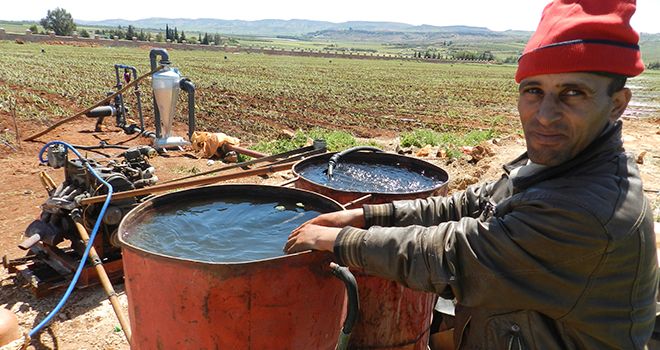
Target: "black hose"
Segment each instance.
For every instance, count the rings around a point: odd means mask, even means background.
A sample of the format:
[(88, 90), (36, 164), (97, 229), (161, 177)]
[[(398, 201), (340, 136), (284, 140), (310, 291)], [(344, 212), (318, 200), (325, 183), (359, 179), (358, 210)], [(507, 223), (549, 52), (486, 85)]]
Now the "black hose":
[(189, 127), (188, 136), (188, 140), (192, 141), (192, 135), (195, 130), (195, 87), (193, 83), (187, 78), (182, 78), (179, 83), (181, 89), (187, 92), (188, 96), (188, 110), (189, 118), (188, 123)]
[(346, 288), (348, 299), (347, 314), (341, 331), (339, 335), (336, 350), (343, 350), (347, 348), (351, 333), (359, 313), (359, 297), (357, 283), (353, 275), (347, 267), (342, 267), (335, 263), (331, 262), (330, 267), (334, 276), (338, 278), (344, 282)]
[(328, 167), (327, 172), (328, 178), (332, 179), (333, 174), (333, 170), (340, 158), (347, 154), (354, 152), (361, 151), (366, 151), (381, 152), (383, 151), (375, 147), (367, 146), (358, 146), (356, 147), (350, 148), (338, 153), (334, 154), (330, 159), (328, 163)]

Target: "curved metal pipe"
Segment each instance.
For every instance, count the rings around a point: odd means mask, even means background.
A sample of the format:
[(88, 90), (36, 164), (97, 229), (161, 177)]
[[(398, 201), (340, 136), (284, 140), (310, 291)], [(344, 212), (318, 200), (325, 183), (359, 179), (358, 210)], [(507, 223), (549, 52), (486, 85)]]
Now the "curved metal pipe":
[(332, 156), (328, 163), (327, 175), (331, 180), (333, 175), (333, 170), (340, 158), (347, 154), (354, 152), (360, 151), (364, 151), (383, 152), (382, 150), (375, 147), (367, 146), (356, 146), (358, 147), (353, 147), (337, 153)]
[(188, 123), (189, 128), (188, 135), (188, 140), (192, 141), (192, 135), (195, 130), (195, 87), (193, 83), (187, 78), (183, 78), (179, 81), (179, 85), (181, 89), (187, 92), (188, 96), (188, 116), (189, 114)]
[(157, 68), (156, 57), (159, 56), (161, 57), (160, 64), (163, 65), (168, 65), (172, 62), (169, 61), (169, 56), (168, 51), (162, 48), (154, 48), (150, 50), (150, 55), (149, 53), (150, 59), (151, 69), (152, 71)]
[(336, 350), (342, 350), (347, 349), (353, 327), (357, 319), (359, 312), (359, 299), (357, 283), (353, 275), (347, 267), (343, 267), (331, 261), (330, 265), (333, 275), (343, 281), (346, 287), (348, 299), (347, 315), (340, 333), (338, 339)]

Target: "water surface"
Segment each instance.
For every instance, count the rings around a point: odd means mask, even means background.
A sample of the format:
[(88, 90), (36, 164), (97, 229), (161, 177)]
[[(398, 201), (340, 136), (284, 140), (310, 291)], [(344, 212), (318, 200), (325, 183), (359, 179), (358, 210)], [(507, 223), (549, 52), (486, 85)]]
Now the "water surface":
[(307, 180), (338, 190), (371, 193), (406, 193), (430, 190), (444, 183), (444, 179), (433, 176), (426, 175), (424, 170), (417, 172), (400, 165), (377, 164), (364, 162), (340, 162), (333, 170), (333, 176), (330, 180), (327, 175), (327, 163), (318, 163), (310, 164), (301, 169), (299, 173)]
[(211, 262), (237, 262), (271, 258), (284, 255), (282, 250), (288, 236), (293, 229), (306, 221), (317, 216), (321, 213), (300, 202), (268, 200), (257, 198), (249, 201), (244, 198), (224, 198), (217, 200), (199, 200), (175, 205), (169, 204), (154, 210), (155, 215), (145, 215), (123, 236), (126, 242), (148, 251), (174, 257)]

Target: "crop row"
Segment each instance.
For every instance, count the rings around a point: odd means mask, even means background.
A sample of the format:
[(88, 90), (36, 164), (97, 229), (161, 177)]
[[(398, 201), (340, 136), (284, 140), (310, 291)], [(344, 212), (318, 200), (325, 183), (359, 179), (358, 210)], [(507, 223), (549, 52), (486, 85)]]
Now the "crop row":
[[(337, 59), (176, 50), (169, 53), (174, 65), (196, 85), (196, 110), (199, 126), (209, 131), (222, 131), (252, 141), (274, 136), (281, 129), (308, 129), (316, 127), (349, 131), (357, 136), (369, 137), (422, 128), (444, 131), (464, 132), (475, 129), (513, 130), (517, 128), (515, 108), (517, 91), (513, 78), (515, 67), (502, 65), (436, 64), (419, 62)], [(66, 117), (102, 98), (114, 85), (114, 64), (119, 63), (135, 66), (142, 74), (149, 70), (148, 48), (75, 47), (58, 45), (18, 44), (0, 41), (0, 99), (12, 98), (18, 101), (17, 113), (23, 118), (46, 122)], [(152, 115), (149, 84), (142, 84), (146, 119)], [(177, 110), (180, 120), (185, 122), (185, 97), (183, 93)], [(659, 79), (646, 77), (648, 86), (657, 87)], [(128, 103), (134, 102), (133, 96), (127, 96)]]

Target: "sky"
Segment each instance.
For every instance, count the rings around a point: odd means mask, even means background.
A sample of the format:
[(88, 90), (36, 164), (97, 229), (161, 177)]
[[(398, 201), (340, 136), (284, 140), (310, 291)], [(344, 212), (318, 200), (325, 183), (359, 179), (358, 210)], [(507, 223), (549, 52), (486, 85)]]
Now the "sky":
[[(385, 21), (406, 23), (416, 25), (426, 24), (439, 26), (460, 25), (483, 27), (498, 31), (510, 29), (534, 31), (538, 22), (543, 8), (550, 0), (425, 0), (400, 0), (396, 1), (378, 0), (227, 0), (223, 1), (181, 0), (177, 1), (93, 0), (6, 0), (0, 12), (0, 20), (36, 20), (45, 17), (47, 10), (58, 7), (66, 9), (77, 20), (127, 19), (132, 20), (153, 17), (178, 18), (207, 18), (249, 20), (270, 19), (303, 19), (342, 22), (355, 20), (366, 21)], [(632, 26), (639, 32), (660, 33), (660, 0), (637, 0), (637, 11), (632, 19)]]

